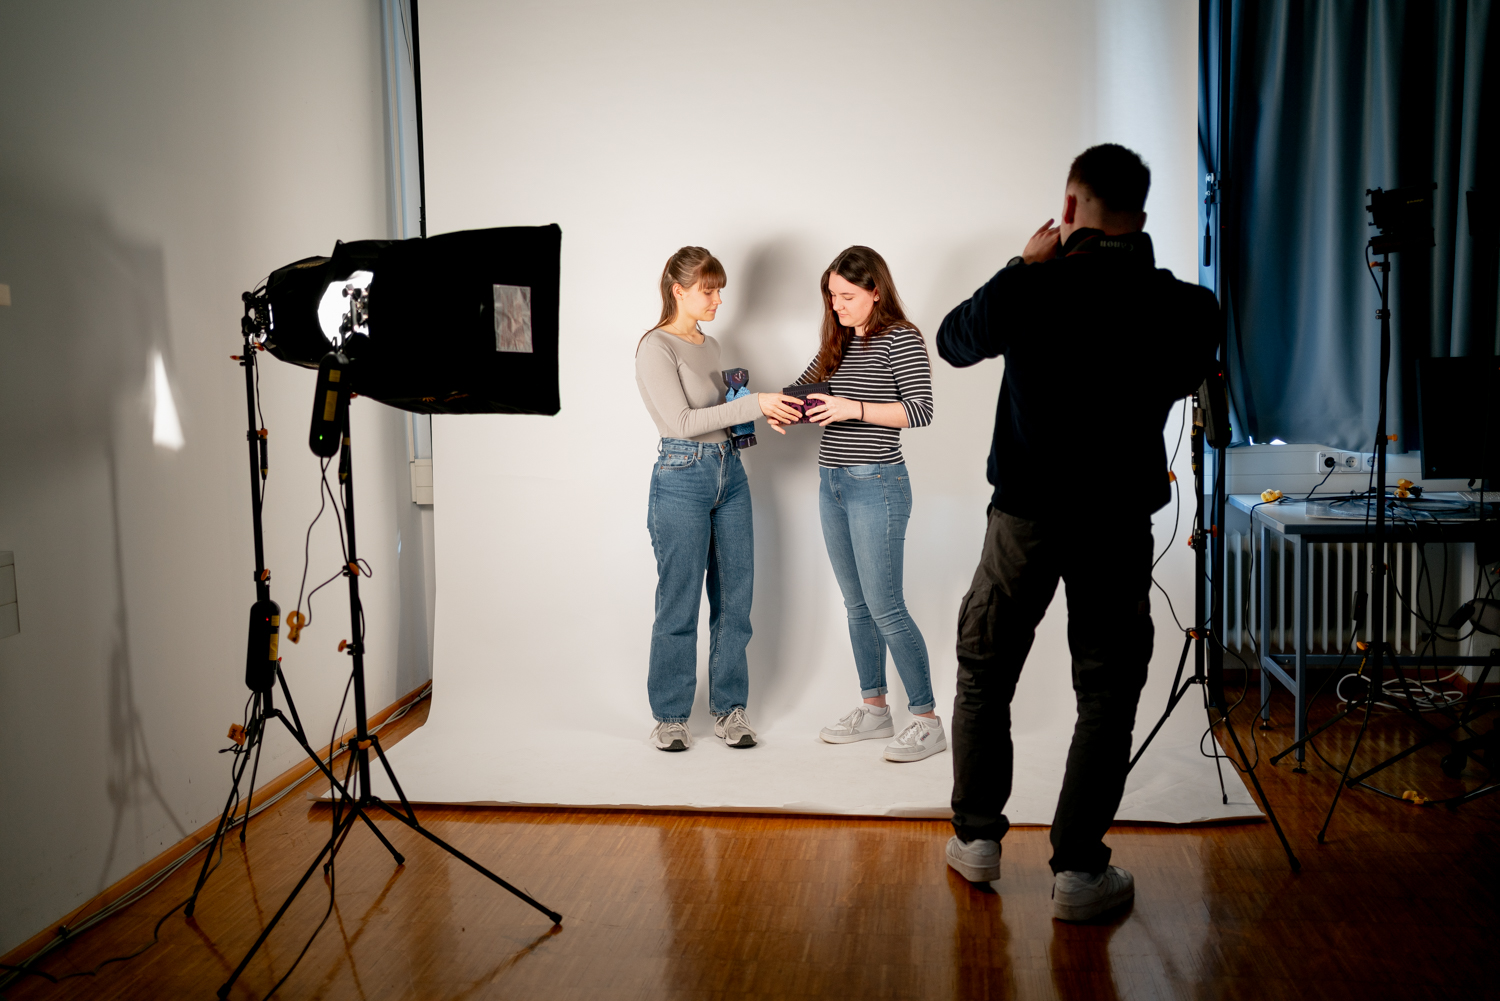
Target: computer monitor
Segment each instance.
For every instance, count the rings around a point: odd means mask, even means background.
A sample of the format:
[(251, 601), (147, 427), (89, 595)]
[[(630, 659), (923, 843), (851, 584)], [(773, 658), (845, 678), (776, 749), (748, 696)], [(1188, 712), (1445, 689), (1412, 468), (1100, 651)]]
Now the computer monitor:
[(1474, 357), (1418, 359), (1417, 366), (1418, 416), (1423, 478), (1488, 480), (1487, 489), (1500, 482), (1500, 357)]

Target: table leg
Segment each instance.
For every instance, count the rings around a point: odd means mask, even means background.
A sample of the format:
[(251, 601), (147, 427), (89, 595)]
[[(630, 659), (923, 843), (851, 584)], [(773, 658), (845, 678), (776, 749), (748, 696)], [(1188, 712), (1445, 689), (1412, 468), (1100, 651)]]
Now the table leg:
[[(1257, 648), (1262, 656), (1269, 656), (1269, 593), (1270, 573), (1268, 547), (1269, 529), (1262, 523), (1255, 527), (1260, 579), (1258, 585), (1252, 581), (1252, 586), (1258, 586), (1257, 614), (1256, 618)], [(1263, 727), (1270, 719), (1271, 678), (1269, 672), (1262, 667), (1260, 672), (1261, 704), (1260, 714)]]
[[(1308, 580), (1310, 559), (1309, 544), (1304, 536), (1299, 535), (1296, 543), (1294, 573), (1294, 654), (1295, 662), (1294, 715), (1294, 740), (1301, 741), (1307, 733), (1307, 653), (1309, 638), (1309, 615), (1308, 611), (1309, 595)], [(1296, 749), (1297, 768), (1299, 772), (1306, 755), (1304, 746), (1300, 745)]]

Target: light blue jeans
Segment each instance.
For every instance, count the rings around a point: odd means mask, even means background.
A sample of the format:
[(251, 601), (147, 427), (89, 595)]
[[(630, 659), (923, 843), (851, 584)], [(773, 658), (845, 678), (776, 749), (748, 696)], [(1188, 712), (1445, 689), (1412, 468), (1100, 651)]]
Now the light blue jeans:
[(903, 593), (904, 538), (911, 507), (911, 491), (905, 463), (820, 468), (819, 510), (826, 547), (846, 605), (850, 636), (863, 698), (886, 695), (885, 656), (888, 646), (908, 696), (910, 710), (914, 715), (929, 712), (934, 708), (926, 643), (906, 608)]
[(648, 525), (659, 570), (647, 683), (653, 715), (658, 722), (688, 720), (696, 691), (696, 657), (700, 598), (706, 582), (710, 608), (709, 709), (716, 716), (746, 705), (748, 691), (747, 645), (750, 639), (754, 567), (753, 527), (750, 488), (738, 451), (728, 442), (707, 443), (662, 438), (653, 468), (648, 509)]

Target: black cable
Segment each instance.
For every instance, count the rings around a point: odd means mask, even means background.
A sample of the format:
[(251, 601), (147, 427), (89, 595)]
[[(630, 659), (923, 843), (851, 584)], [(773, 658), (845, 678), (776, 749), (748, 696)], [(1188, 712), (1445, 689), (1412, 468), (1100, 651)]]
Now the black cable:
[[(320, 505), (318, 512), (310, 523), (305, 535), (304, 546), (304, 566), (296, 609), (300, 614), (307, 575), (310, 564), (310, 538), (312, 530), (320, 519), (326, 507), (326, 498), (321, 486), (319, 491)], [(324, 479), (324, 484), (326, 487), (326, 470), (331, 459), (324, 458), (321, 463)]]
[[(329, 901), (324, 915), (284, 974), (263, 997), (263, 1001), (268, 1001), (289, 979), (325, 925), (334, 908), (336, 896), (336, 861), (337, 843), (343, 823), (345, 802), (349, 799), (348, 793), (349, 783), (353, 775), (353, 766), (358, 748), (352, 749), (347, 761), (344, 785), (344, 796), (340, 797), (334, 780), (330, 777), (330, 796), (332, 800), (331, 829), (329, 844), (330, 857), (325, 867), (329, 888)], [(352, 671), (336, 714), (329, 742), (330, 754), (336, 753), (335, 747), (343, 711), (346, 706), (353, 679)]]
[[(1226, 647), (1214, 631), (1210, 630), (1210, 640), (1218, 645), (1219, 649), (1240, 661), (1243, 669), (1243, 683), (1239, 698), (1221, 711), (1219, 719), (1211, 723), (1199, 740), (1199, 753), (1205, 757), (1213, 757), (1202, 750), (1203, 737), (1210, 733), (1215, 727), (1222, 723), (1227, 725), (1233, 711), (1243, 703), (1249, 691), (1250, 666), (1239, 653)], [(1227, 751), (1222, 756), (1231, 762), (1237, 770), (1247, 774), (1254, 771), (1260, 762), (1260, 753), (1253, 723), (1249, 728), (1251, 732), (1251, 740), (1256, 752), (1254, 762), (1242, 766)]]
[(8, 964), (0, 964), (0, 969), (14, 974), (34, 976), (55, 984), (70, 979), (97, 976), (100, 971), (109, 965), (134, 959), (158, 944), (160, 929), (168, 918), (187, 904), (191, 898), (185, 898), (162, 916), (154, 926), (152, 940), (134, 952), (104, 960), (90, 970), (83, 970), (61, 975), (56, 975), (24, 966), (15, 966)]
[[(39, 954), (21, 966), (0, 963), (0, 969), (14, 975), (38, 977), (54, 984), (71, 979), (97, 976), (105, 967), (137, 958), (159, 943), (160, 929), (167, 919), (184, 907), (194, 898), (191, 894), (163, 914), (155, 924), (151, 941), (133, 952), (108, 958), (101, 961), (92, 968), (58, 975), (30, 968), (29, 964), (43, 957), (45, 952)], [(226, 836), (219, 839), (218, 858), (207, 874), (212, 875), (222, 863), (224, 847), (228, 830), (235, 825), (231, 823), (225, 830)], [(234, 758), (247, 751), (238, 745), (231, 746), (231, 775), (234, 769)], [(238, 787), (234, 786), (234, 796), (228, 813), (232, 817), (240, 802)], [(250, 702), (254, 697), (253, 692), (246, 704), (242, 721), (247, 721)], [(67, 937), (65, 929), (62, 934)]]
[(1153, 577), (1152, 583), (1163, 595), (1166, 599), (1172, 616), (1175, 623), (1180, 631), (1185, 632), (1186, 631), (1178, 618), (1170, 596), (1162, 585)]
[(1327, 472), (1322, 479), (1302, 499), (1303, 502), (1310, 501), (1313, 495), (1326, 482), (1336, 469), (1336, 467), (1332, 467)]
[(322, 465), (321, 483), (323, 490), (327, 491), (328, 497), (334, 504), (334, 516), (340, 539), (340, 549), (343, 563), (347, 565), (349, 561), (348, 556), (348, 548), (345, 536), (343, 518), (340, 501), (325, 477), (330, 460), (325, 460)]
[[(0, 989), (14, 982), (13, 978), (30, 975), (40, 977), (54, 983), (66, 979), (92, 975), (108, 963), (120, 961), (140, 955), (144, 950), (139, 950), (130, 956), (114, 957), (101, 963), (94, 971), (80, 971), (70, 974), (54, 975), (31, 969), (30, 964), (38, 962), (59, 945), (90, 929), (107, 918), (133, 904), (160, 885), (173, 873), (211, 843), (205, 840), (138, 887), (83, 920), (76, 929), (63, 929), (59, 935), (20, 965), (0, 964), (0, 970), (6, 970)], [(431, 691), (430, 683), (421, 693), (371, 731), (377, 731), (395, 723), (428, 697)], [(252, 818), (272, 807), (319, 769), (315, 769), (299, 777), (279, 793), (255, 807)], [(211, 876), (222, 864), (225, 838), (220, 838), (217, 860), (209, 871)], [(230, 821), (225, 833), (247, 822), (250, 817), (241, 817)], [(331, 748), (325, 763), (331, 765), (338, 751)], [(168, 916), (183, 905), (179, 905), (163, 917)], [(237, 808), (239, 801), (237, 794), (233, 806)]]
[[(302, 628), (306, 628), (312, 624), (312, 610), (311, 605), (313, 596), (324, 587), (344, 576), (346, 572), (341, 570), (314, 588), (312, 592), (308, 594), (306, 599), (307, 605), (306, 619)], [(299, 611), (300, 609), (300, 599), (299, 601)]]
[[(333, 824), (329, 842), (330, 857), (325, 867), (329, 889), (329, 900), (325, 913), (286, 972), (266, 994), (261, 1001), (267, 1001), (286, 983), (309, 950), (314, 941), (326, 924), (334, 909), (336, 897), (336, 860), (337, 844), (342, 817), (341, 800), (336, 799), (333, 814)], [(346, 767), (345, 784), (346, 793), (352, 773), (354, 756), (352, 752)], [(346, 685), (346, 699), (348, 689)]]

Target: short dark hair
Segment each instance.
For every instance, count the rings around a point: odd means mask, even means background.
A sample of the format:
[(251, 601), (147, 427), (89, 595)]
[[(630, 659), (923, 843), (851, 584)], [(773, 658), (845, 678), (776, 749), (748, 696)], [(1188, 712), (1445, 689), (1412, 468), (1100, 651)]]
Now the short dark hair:
[(1074, 159), (1067, 180), (1087, 186), (1109, 211), (1123, 213), (1142, 212), (1150, 185), (1150, 170), (1135, 152), (1118, 144), (1111, 143), (1092, 146)]

